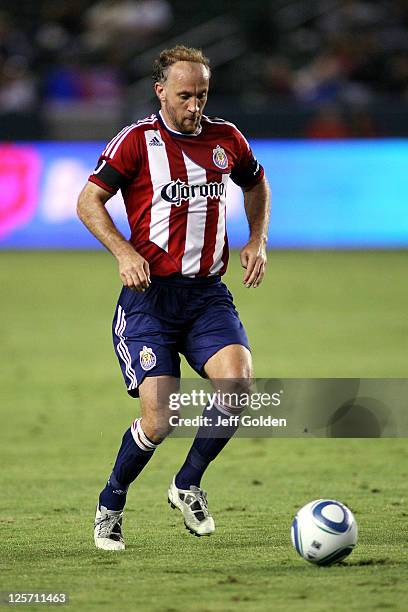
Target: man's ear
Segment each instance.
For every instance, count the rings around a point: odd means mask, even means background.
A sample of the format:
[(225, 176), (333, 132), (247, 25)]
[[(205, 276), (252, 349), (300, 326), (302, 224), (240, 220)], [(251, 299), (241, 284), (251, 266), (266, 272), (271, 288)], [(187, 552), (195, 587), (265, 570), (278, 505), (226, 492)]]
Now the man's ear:
[(163, 85), (161, 83), (157, 82), (154, 84), (154, 88), (155, 92), (161, 103), (164, 103), (166, 99), (165, 89)]

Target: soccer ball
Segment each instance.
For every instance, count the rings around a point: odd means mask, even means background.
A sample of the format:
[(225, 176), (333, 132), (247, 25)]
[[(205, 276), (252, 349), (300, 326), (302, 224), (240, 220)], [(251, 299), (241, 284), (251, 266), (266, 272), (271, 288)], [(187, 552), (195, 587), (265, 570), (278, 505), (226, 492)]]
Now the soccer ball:
[(342, 560), (350, 554), (357, 543), (358, 530), (355, 519), (351, 511), (343, 504), (337, 501), (320, 499), (311, 502), (302, 507), (297, 513), (292, 523), (291, 534), (293, 546), (304, 559), (314, 564), (327, 566)]

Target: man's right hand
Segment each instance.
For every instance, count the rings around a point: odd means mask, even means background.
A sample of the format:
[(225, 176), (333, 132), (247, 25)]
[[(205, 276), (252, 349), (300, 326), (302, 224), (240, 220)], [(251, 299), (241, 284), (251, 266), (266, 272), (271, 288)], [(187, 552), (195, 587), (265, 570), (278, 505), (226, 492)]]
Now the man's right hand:
[(137, 252), (131, 247), (126, 253), (124, 253), (117, 257), (119, 268), (119, 273), (124, 286), (142, 293), (150, 286), (150, 271), (148, 262)]
[(140, 255), (117, 229), (105, 207), (106, 202), (114, 195), (92, 182), (87, 182), (78, 199), (77, 211), (80, 219), (96, 238), (116, 257), (119, 267), (119, 273), (124, 286), (140, 292), (146, 291), (150, 284), (150, 270), (148, 262)]

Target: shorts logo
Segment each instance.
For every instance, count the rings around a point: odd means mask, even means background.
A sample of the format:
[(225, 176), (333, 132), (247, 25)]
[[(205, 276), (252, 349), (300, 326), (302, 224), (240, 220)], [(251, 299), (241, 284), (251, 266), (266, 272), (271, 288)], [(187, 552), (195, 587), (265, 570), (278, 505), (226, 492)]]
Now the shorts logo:
[(227, 168), (228, 164), (228, 158), (226, 154), (224, 149), (219, 145), (217, 145), (213, 150), (213, 160), (215, 165), (221, 169), (223, 169)]
[(140, 364), (143, 370), (148, 371), (152, 369), (156, 364), (156, 356), (152, 349), (143, 345), (143, 349), (139, 352), (140, 358)]

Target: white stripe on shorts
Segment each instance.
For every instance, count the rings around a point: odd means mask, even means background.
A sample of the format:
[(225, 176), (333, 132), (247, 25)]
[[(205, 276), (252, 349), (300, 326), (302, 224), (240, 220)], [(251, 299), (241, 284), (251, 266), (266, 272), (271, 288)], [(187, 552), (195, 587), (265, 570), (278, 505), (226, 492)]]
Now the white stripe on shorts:
[(125, 365), (125, 371), (130, 383), (127, 388), (130, 390), (137, 388), (137, 379), (135, 371), (132, 367), (131, 357), (127, 346), (125, 342), (124, 332), (126, 327), (126, 322), (125, 313), (122, 307), (119, 304), (118, 309), (117, 320), (115, 328), (115, 334), (120, 340), (116, 347), (117, 351)]

